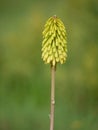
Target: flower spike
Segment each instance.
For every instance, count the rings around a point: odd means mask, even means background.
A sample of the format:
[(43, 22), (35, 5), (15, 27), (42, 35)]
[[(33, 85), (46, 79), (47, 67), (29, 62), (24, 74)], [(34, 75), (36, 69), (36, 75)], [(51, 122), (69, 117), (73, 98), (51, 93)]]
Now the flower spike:
[(42, 57), (43, 61), (47, 64), (49, 63), (53, 66), (57, 66), (55, 65), (60, 62), (62, 65), (66, 60), (67, 55), (66, 36), (66, 32), (65, 27), (62, 21), (55, 15), (54, 16), (49, 18), (46, 23), (45, 26), (44, 30), (42, 34), (43, 34), (42, 50)]

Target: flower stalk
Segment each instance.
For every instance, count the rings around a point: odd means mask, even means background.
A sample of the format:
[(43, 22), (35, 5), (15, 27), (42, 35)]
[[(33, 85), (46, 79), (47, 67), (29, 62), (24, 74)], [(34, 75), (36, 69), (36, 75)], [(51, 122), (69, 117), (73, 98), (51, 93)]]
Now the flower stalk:
[(54, 113), (55, 99), (55, 73), (56, 69), (55, 66), (52, 66), (51, 69), (51, 104), (50, 117), (50, 130), (53, 130), (54, 128)]

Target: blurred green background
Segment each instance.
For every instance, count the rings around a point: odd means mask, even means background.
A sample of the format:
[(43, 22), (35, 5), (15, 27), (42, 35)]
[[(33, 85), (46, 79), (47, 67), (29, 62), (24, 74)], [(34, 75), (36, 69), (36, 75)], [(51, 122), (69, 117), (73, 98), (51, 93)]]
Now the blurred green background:
[(49, 123), (50, 101), (50, 66), (44, 64), (41, 58), (41, 53), (42, 33), (46, 20), (50, 17), (56, 14), (64, 23), (66, 27), (67, 32), (68, 52), (68, 56), (66, 64), (57, 66), (56, 77), (56, 95), (55, 118), (55, 130), (98, 130), (98, 1), (96, 0), (48, 0), (0, 0), (0, 130), (49, 130)]

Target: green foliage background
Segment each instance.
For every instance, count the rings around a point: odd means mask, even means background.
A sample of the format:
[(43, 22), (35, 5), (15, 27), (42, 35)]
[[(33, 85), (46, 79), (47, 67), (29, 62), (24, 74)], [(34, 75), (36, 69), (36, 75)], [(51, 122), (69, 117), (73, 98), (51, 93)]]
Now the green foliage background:
[(49, 129), (49, 122), (50, 100), (50, 66), (44, 64), (41, 58), (41, 51), (42, 33), (44, 25), (47, 19), (55, 14), (63, 21), (66, 27), (67, 32), (68, 50), (68, 56), (66, 64), (57, 66), (56, 77), (56, 96), (55, 119), (55, 130), (98, 130), (98, 1), (96, 0), (55, 0), (41, 0), (0, 0), (0, 130), (44, 130)]

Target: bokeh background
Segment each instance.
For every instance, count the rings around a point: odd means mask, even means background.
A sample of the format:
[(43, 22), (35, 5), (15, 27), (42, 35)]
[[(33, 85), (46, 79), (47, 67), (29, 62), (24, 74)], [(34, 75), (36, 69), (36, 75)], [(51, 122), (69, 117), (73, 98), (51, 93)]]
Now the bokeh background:
[(66, 27), (67, 32), (68, 52), (68, 56), (66, 64), (57, 66), (56, 77), (56, 95), (55, 118), (55, 130), (98, 130), (98, 1), (96, 0), (42, 0), (0, 0), (0, 130), (49, 130), (50, 97), (50, 83), (51, 79), (50, 66), (44, 64), (41, 58), (41, 53), (42, 33), (46, 20), (50, 17), (56, 14), (64, 23)]

